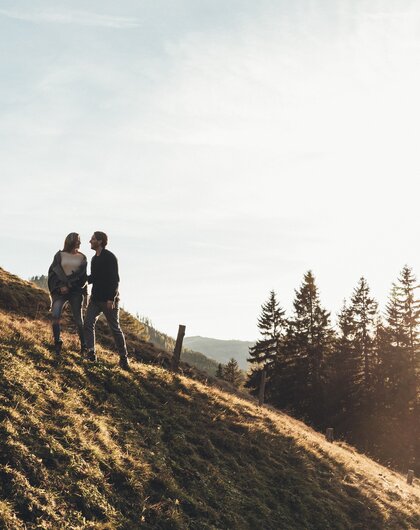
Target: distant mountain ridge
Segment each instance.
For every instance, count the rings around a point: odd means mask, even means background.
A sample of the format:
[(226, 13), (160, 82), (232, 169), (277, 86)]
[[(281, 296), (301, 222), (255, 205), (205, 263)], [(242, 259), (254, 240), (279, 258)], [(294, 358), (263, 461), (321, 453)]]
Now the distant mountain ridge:
[(186, 337), (185, 336), (183, 345), (187, 348), (202, 353), (208, 357), (215, 360), (219, 363), (225, 364), (233, 357), (238, 363), (241, 369), (247, 370), (248, 366), (247, 360), (249, 353), (249, 348), (255, 344), (254, 342), (237, 340), (227, 340), (196, 336)]

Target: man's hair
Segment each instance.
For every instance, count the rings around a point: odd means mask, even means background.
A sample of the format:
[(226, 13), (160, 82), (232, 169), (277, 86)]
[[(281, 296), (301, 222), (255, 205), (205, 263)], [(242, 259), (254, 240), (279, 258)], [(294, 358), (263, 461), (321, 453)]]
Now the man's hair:
[(76, 247), (79, 238), (79, 234), (77, 233), (70, 233), (65, 238), (63, 251), (69, 253), (73, 251)]
[(95, 231), (94, 234), (96, 239), (100, 241), (103, 248), (105, 248), (108, 242), (108, 237), (106, 233), (99, 231)]

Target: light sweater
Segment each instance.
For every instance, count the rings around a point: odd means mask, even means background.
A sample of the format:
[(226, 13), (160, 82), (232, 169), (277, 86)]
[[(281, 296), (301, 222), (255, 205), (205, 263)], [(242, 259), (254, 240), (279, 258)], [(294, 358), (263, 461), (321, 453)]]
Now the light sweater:
[(84, 259), (83, 254), (79, 253), (74, 254), (62, 251), (61, 252), (61, 266), (66, 276), (69, 276), (78, 269), (79, 269)]

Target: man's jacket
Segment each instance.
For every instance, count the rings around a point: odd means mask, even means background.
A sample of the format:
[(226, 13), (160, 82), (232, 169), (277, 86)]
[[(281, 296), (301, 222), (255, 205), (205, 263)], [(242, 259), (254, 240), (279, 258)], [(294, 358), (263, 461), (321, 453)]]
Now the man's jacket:
[(95, 255), (92, 259), (91, 264), (91, 274), (88, 278), (88, 282), (92, 284), (91, 300), (99, 302), (112, 301), (118, 299), (118, 291), (119, 281), (118, 264), (117, 259), (113, 253), (104, 248), (99, 255)]

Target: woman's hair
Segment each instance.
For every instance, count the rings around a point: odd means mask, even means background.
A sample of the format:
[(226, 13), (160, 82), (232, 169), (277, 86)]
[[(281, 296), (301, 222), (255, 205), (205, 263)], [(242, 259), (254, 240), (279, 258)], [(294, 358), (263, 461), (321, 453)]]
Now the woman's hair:
[(96, 239), (102, 242), (101, 243), (102, 248), (105, 248), (108, 242), (108, 237), (106, 233), (99, 231), (95, 231), (94, 234)]
[(80, 236), (79, 235), (78, 233), (70, 233), (65, 238), (63, 251), (66, 252), (71, 252), (75, 249)]

